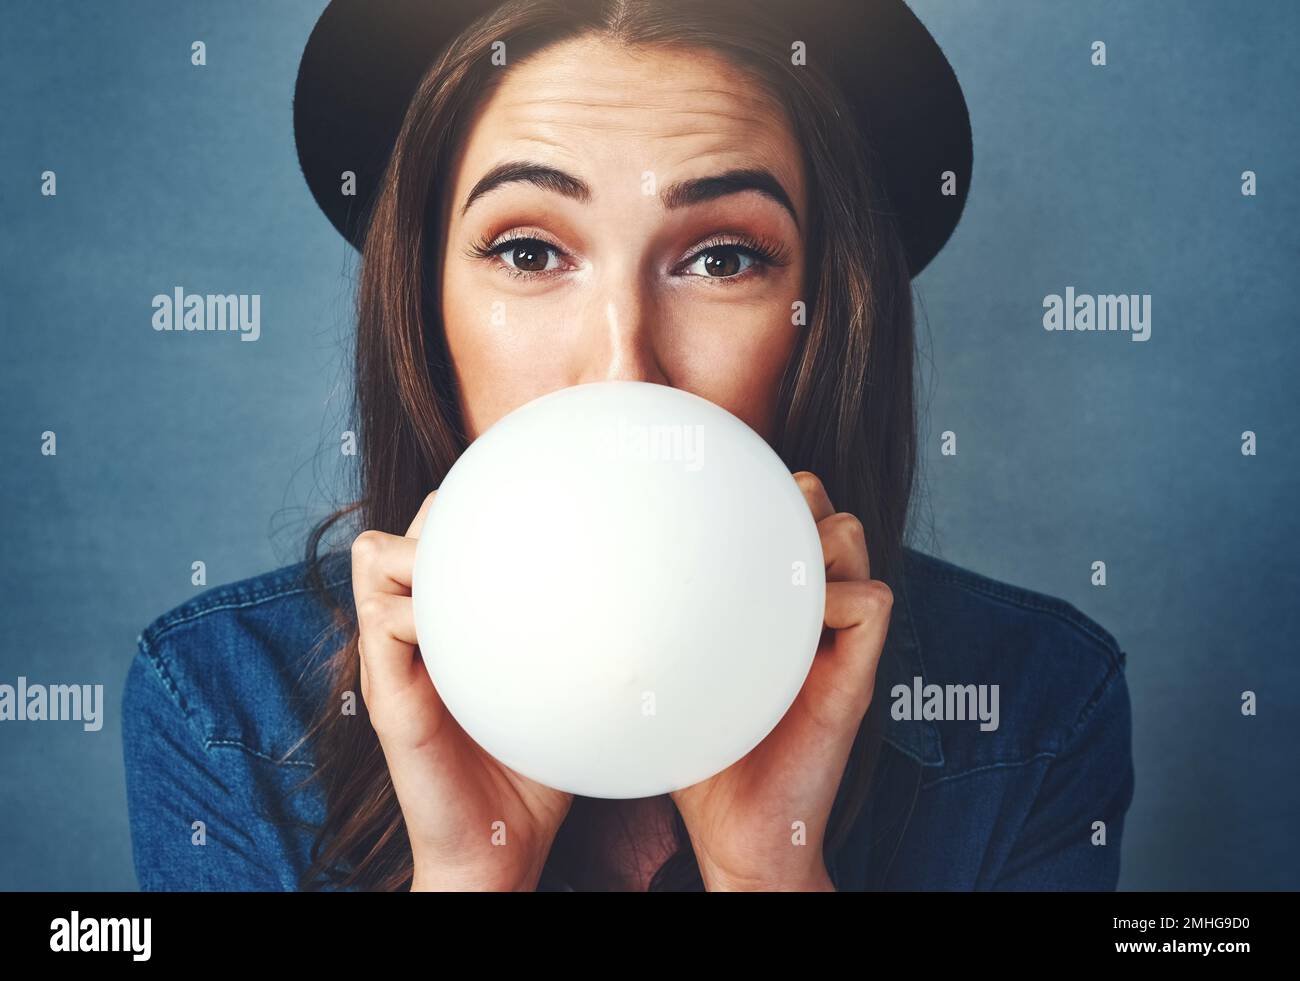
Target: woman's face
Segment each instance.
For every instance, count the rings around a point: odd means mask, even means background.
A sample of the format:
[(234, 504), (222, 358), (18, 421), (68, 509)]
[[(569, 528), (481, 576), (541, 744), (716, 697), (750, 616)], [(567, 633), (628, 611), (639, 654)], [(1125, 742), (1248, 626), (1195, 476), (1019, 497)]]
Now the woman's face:
[(802, 158), (783, 112), (718, 54), (628, 48), (584, 37), (559, 44), (506, 71), (502, 83), (479, 111), (451, 175), (452, 193), (442, 269), (442, 315), (459, 385), (462, 415), (472, 440), (508, 412), (549, 391), (588, 382), (619, 379), (663, 383), (695, 393), (731, 411), (770, 441), (776, 391), (800, 328), (792, 323), (792, 305), (802, 297), (807, 216)]

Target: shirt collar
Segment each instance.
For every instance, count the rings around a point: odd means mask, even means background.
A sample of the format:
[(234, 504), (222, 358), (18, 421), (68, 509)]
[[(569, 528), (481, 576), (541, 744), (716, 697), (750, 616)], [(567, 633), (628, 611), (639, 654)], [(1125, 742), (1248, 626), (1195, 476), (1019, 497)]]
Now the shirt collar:
[(873, 731), (883, 731), (883, 740), (924, 765), (943, 765), (943, 756), (939, 730), (932, 719), (895, 720), (891, 715), (892, 693), (896, 685), (905, 685), (910, 692), (915, 677), (922, 677), (922, 684), (926, 683), (923, 655), (914, 619), (917, 583), (906, 574), (914, 562), (910, 550), (904, 549), (903, 571), (893, 589), (894, 599), (888, 632), (877, 671), (871, 709), (868, 715), (868, 728)]

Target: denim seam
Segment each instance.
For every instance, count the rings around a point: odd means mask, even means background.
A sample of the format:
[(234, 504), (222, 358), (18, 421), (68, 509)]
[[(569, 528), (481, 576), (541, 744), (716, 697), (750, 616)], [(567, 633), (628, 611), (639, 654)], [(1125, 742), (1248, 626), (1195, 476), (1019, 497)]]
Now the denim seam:
[[(923, 766), (942, 766), (945, 761), (941, 734), (933, 723), (925, 720), (915, 720), (922, 728), (898, 732), (885, 729), (881, 738)], [(923, 677), (927, 675), (924, 659), (916, 626), (914, 607), (915, 601), (909, 582), (909, 576), (905, 566), (897, 580), (901, 603), (896, 604), (897, 611), (906, 622), (902, 625), (902, 633), (896, 649), (899, 657), (904, 658), (910, 653), (915, 661), (915, 671)], [(915, 749), (910, 745), (912, 732), (921, 732), (921, 748)], [(925, 754), (927, 737), (934, 742), (934, 759)]]
[(160, 654), (155, 651), (145, 636), (141, 635), (137, 640), (137, 648), (144, 656), (168, 693), (181, 711), (187, 723), (191, 723), (191, 715), (186, 699), (175, 682), (162, 659)]
[(1117, 666), (1113, 666), (1096, 690), (1085, 704), (1065, 740), (1065, 745), (1072, 743), (1091, 717), (1117, 680), (1124, 677), (1123, 669)]
[(251, 755), (276, 765), (315, 768), (315, 763), (307, 761), (280, 760), (253, 748), (238, 740), (232, 739), (210, 739), (205, 741), (205, 748), (233, 748), (241, 750)]
[(1123, 670), (1113, 665), (1084, 706), (1073, 724), (1061, 741), (1060, 749), (1052, 751), (1043, 751), (1021, 761), (986, 764), (954, 774), (947, 775), (923, 785), (927, 787), (942, 782), (993, 768), (1023, 766), (1042, 758), (1054, 758), (1065, 752), (1076, 739), (1098, 706), (1118, 679), (1123, 677)]
[[(272, 589), (233, 603), (221, 602), (191, 611), (186, 615), (163, 623), (155, 629), (147, 629), (137, 637), (137, 648), (144, 654), (166, 690), (180, 709), (187, 723), (195, 729), (205, 750), (224, 745), (235, 746), (273, 763), (278, 762), (269, 755), (253, 749), (236, 740), (216, 740), (194, 723), (194, 718), (184, 694), (167, 667), (160, 652), (153, 646), (173, 630), (218, 610), (247, 608), (281, 597), (295, 595), (310, 591), (310, 585), (289, 589)], [(326, 588), (334, 588), (344, 583), (346, 578), (325, 583)], [(285, 765), (310, 766), (315, 764), (289, 760)]]
[(934, 572), (922, 569), (919, 574), (974, 592), (983, 592), (984, 595), (1042, 613), (1047, 613), (1076, 628), (1101, 645), (1102, 649), (1121, 665), (1125, 659), (1123, 649), (1115, 639), (1098, 633), (1084, 613), (1064, 608), (1059, 604), (1046, 603), (1033, 599), (1022, 590), (991, 581), (985, 581), (948, 572)]
[[(266, 587), (260, 588), (247, 595), (237, 593), (232, 597), (228, 592), (220, 590), (206, 603), (197, 607), (183, 607), (185, 613), (179, 613), (173, 618), (165, 617), (146, 630), (145, 634), (157, 639), (174, 629), (214, 612), (230, 609), (242, 609), (258, 605), (274, 599), (311, 592), (313, 587), (308, 584), (290, 588), (280, 587)], [(349, 580), (345, 578), (324, 583), (327, 589), (336, 588)]]
[(982, 765), (965, 770), (959, 773), (947, 775), (922, 784), (921, 789), (927, 789), (942, 783), (963, 778), (975, 774), (991, 770), (1026, 766), (1043, 759), (1054, 759), (1060, 753), (1043, 751), (1023, 760), (1012, 762), (1002, 762)]
[(897, 735), (890, 730), (876, 729), (872, 731), (880, 733), (881, 740), (894, 748), (901, 753), (922, 766), (943, 766), (944, 760), (940, 747), (938, 759), (931, 759), (918, 754), (904, 737)]

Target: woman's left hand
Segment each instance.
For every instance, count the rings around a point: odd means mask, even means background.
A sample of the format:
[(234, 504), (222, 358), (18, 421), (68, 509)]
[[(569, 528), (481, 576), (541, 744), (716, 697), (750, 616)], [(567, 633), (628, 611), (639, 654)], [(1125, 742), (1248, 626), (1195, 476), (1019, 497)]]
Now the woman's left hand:
[(870, 578), (870, 564), (861, 521), (848, 512), (835, 512), (818, 477), (805, 471), (794, 475), (816, 520), (826, 563), (825, 627), (809, 675), (791, 707), (773, 731), (741, 760), (711, 778), (670, 794), (685, 822), (707, 890), (834, 890), (822, 856), (827, 821), (857, 732), (872, 699), (876, 670), (887, 632), (893, 596), (888, 584)]

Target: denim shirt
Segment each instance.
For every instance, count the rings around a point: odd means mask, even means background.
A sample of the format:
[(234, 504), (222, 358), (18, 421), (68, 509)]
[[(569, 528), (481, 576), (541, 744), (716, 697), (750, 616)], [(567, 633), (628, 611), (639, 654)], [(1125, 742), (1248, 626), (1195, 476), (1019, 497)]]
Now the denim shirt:
[[(839, 890), (1112, 890), (1119, 879), (1122, 826), (1135, 789), (1125, 655), (1112, 636), (1072, 605), (906, 549), (867, 723), (884, 734), (882, 749), (866, 804), (841, 848), (825, 857), (830, 877)], [(122, 702), (125, 769), (135, 871), (143, 890), (294, 890), (309, 861), (313, 826), (325, 815), (321, 790), (288, 793), (315, 766), (310, 744), (281, 759), (303, 733), (323, 692), (310, 687), (307, 671), (339, 648), (327, 609), (306, 583), (302, 563), (205, 591), (160, 617), (142, 632), (127, 678)], [(345, 555), (327, 565), (327, 583), (351, 610), (351, 585)], [(567, 887), (548, 867), (538, 888), (563, 891)], [(947, 699), (948, 686), (965, 686), (962, 699)], [(197, 845), (196, 821), (202, 821), (207, 842)]]

